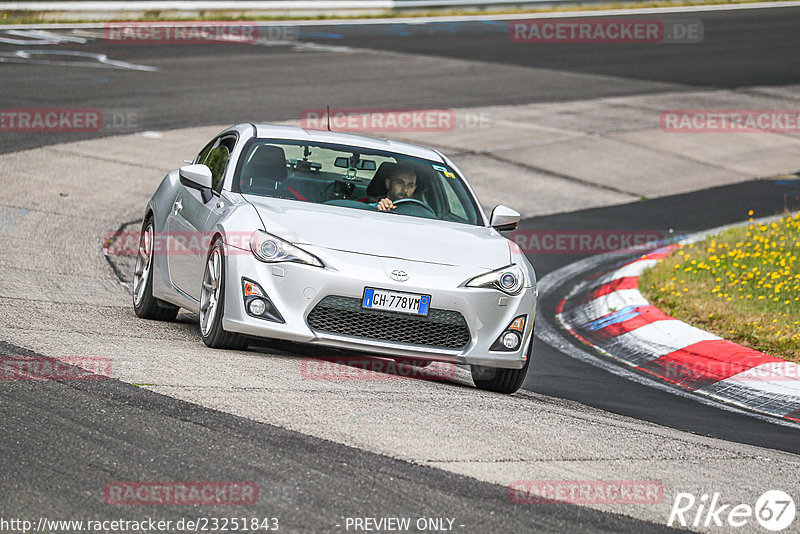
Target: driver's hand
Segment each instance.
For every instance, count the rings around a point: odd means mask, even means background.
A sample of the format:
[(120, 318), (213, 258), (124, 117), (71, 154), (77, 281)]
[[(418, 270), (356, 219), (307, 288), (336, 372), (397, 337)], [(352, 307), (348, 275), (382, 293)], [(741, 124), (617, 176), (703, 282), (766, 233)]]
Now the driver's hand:
[(391, 199), (387, 198), (383, 198), (385, 199), (380, 200), (377, 205), (377, 209), (380, 211), (389, 211), (395, 209), (395, 207)]

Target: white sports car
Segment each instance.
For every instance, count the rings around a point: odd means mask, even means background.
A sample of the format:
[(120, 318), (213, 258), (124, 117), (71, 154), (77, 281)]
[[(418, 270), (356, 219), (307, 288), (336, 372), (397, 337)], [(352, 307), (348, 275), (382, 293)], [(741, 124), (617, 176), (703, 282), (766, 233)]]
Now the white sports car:
[(180, 307), (199, 314), (202, 339), (211, 348), (244, 348), (250, 338), (270, 338), (356, 350), (423, 365), (433, 360), (469, 365), (477, 387), (510, 394), (520, 388), (530, 363), (537, 292), (534, 269), (519, 249), (498, 232), (516, 228), (520, 214), (500, 205), (487, 218), (470, 186), (452, 162), (438, 151), (408, 144), (348, 134), (272, 125), (239, 124), (223, 131), (202, 149), (192, 163), (166, 175), (145, 210), (134, 276), (133, 300), (136, 313), (143, 318), (172, 320)]

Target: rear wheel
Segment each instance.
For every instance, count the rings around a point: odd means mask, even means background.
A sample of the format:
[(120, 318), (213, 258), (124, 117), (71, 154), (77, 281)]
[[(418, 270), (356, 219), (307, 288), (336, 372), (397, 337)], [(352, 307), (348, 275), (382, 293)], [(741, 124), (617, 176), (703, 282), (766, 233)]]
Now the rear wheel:
[(224, 313), (225, 291), (225, 275), (224, 252), (222, 240), (217, 238), (208, 255), (202, 283), (200, 305), (200, 321), (201, 333), (204, 343), (211, 348), (228, 349), (241, 349), (247, 347), (247, 338), (235, 333), (225, 331), (222, 326), (222, 321)]
[(135, 313), (141, 318), (168, 321), (174, 320), (180, 308), (162, 300), (155, 298), (152, 293), (153, 276), (154, 234), (154, 227), (152, 218), (148, 217), (145, 222), (141, 233), (133, 279), (133, 301)]
[(507, 394), (515, 393), (522, 385), (526, 377), (531, 358), (534, 339), (531, 339), (525, 364), (521, 369), (508, 369), (471, 365), (471, 372), (473, 380), (477, 388), (484, 390)]

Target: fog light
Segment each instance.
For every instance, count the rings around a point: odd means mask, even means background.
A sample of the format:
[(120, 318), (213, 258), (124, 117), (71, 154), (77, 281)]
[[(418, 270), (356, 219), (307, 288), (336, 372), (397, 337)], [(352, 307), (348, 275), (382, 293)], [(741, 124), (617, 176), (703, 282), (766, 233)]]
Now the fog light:
[(514, 350), (518, 348), (520, 344), (520, 339), (519, 335), (514, 332), (506, 332), (502, 337), (502, 342), (503, 346), (510, 350)]
[(259, 316), (263, 314), (266, 309), (266, 305), (264, 300), (256, 298), (252, 300), (249, 304), (249, 310), (251, 314)]

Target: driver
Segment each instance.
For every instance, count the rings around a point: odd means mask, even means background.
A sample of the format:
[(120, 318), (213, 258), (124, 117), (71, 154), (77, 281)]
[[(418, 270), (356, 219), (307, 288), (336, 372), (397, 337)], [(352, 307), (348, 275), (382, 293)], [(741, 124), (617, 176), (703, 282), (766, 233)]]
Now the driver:
[(403, 166), (397, 166), (391, 170), (389, 175), (386, 179), (387, 197), (382, 199), (375, 205), (379, 211), (389, 211), (395, 209), (394, 201), (409, 198), (414, 194), (417, 184), (417, 176), (413, 169)]

